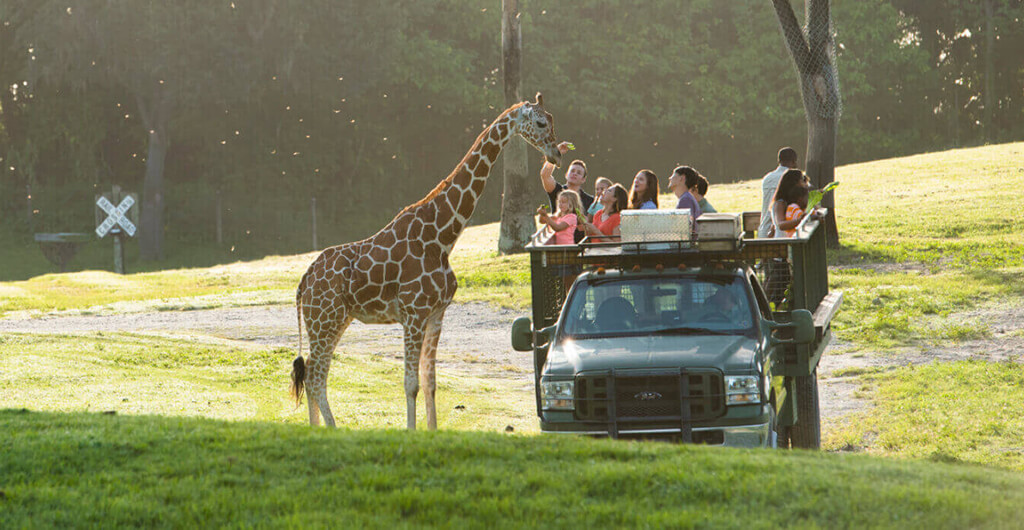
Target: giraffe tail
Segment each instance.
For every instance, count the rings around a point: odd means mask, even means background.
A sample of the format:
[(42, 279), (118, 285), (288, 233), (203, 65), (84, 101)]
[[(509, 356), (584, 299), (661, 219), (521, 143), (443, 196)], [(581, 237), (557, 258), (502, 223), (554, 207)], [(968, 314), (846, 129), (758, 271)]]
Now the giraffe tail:
[(291, 391), (296, 401), (297, 406), (301, 404), (304, 388), (305, 372), (306, 372), (304, 360), (302, 356), (302, 323), (301, 300), (303, 288), (305, 281), (305, 274), (297, 289), (296, 298), (296, 304), (299, 338), (299, 344), (298, 355), (293, 362), (293, 370), (291, 375), (292, 383)]

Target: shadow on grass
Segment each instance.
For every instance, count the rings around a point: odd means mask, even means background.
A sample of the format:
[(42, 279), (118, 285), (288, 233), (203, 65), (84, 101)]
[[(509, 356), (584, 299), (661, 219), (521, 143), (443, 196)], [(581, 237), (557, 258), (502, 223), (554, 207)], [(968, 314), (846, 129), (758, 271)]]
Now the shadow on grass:
[(1008, 270), (988, 269), (972, 269), (966, 273), (971, 278), (985, 285), (992, 286), (1011, 286), (1010, 290), (1013, 295), (1020, 296), (1024, 296), (1024, 269), (1012, 269)]
[(882, 263), (891, 263), (889, 254), (880, 249), (871, 247), (865, 247), (861, 245), (840, 243), (839, 248), (831, 249), (828, 250), (828, 261), (830, 266), (847, 266), (866, 265)]
[[(157, 261), (140, 261), (137, 240), (129, 239), (125, 246), (125, 269), (128, 274), (180, 269), (211, 267), (241, 261), (259, 260), (267, 256), (308, 252), (309, 248), (289, 248), (295, 245), (281, 245), (282, 248), (275, 248), (271, 245), (251, 245), (246, 247), (220, 246), (213, 243), (188, 243), (177, 241), (165, 242), (165, 258)], [(0, 234), (0, 277), (0, 281), (24, 281), (39, 276), (60, 272), (58, 266), (51, 263), (45, 258), (37, 243), (30, 239)], [(66, 272), (79, 272), (89, 270), (113, 271), (113, 244), (110, 238), (89, 241), (81, 245), (76, 254), (69, 262)]]

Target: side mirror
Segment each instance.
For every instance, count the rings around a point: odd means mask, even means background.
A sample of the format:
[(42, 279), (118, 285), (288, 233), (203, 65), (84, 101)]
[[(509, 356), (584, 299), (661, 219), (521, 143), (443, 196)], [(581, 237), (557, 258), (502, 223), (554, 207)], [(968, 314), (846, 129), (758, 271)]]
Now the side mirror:
[(815, 340), (816, 332), (812, 315), (810, 311), (805, 309), (799, 309), (790, 312), (790, 322), (782, 323), (766, 320), (761, 321), (769, 330), (786, 329), (792, 330), (792, 339), (781, 339), (771, 335), (769, 339), (772, 345), (781, 344), (810, 344)]
[(805, 309), (792, 310), (792, 321), (791, 323), (794, 327), (794, 342), (798, 344), (809, 344), (814, 341), (816, 334), (813, 317), (810, 311)]
[(513, 349), (517, 351), (532, 351), (533, 347), (533, 331), (530, 317), (519, 317), (513, 321), (512, 327), (511, 340)]

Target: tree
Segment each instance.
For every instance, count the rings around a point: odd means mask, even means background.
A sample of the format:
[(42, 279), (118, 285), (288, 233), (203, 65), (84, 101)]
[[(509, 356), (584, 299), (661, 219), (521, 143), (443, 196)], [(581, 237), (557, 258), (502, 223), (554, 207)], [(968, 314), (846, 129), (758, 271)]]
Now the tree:
[[(806, 0), (806, 30), (801, 28), (788, 0), (772, 0), (783, 35), (798, 73), (808, 128), (806, 155), (806, 173), (816, 187), (821, 188), (834, 180), (835, 157), (838, 121), (841, 111), (841, 99), (836, 66), (834, 62), (835, 52), (830, 11), (830, 0)], [(826, 239), (828, 246), (837, 247), (839, 242), (836, 223), (834, 198), (829, 193), (821, 203), (829, 209), (826, 224)]]
[(136, 2), (130, 5), (115, 0), (93, 0), (68, 6), (49, 1), (40, 11), (36, 27), (39, 31), (40, 62), (45, 64), (43, 75), (55, 83), (75, 83), (119, 88), (131, 99), (124, 107), (126, 120), (133, 120), (146, 134), (146, 150), (138, 237), (141, 258), (145, 260), (161, 259), (163, 252), (164, 213), (165, 203), (164, 169), (168, 151), (171, 145), (171, 126), (174, 119), (214, 91), (213, 73), (221, 70), (223, 36), (230, 35), (228, 28), (216, 26), (216, 21), (225, 21), (229, 18), (215, 11), (230, 9), (225, 6), (213, 7), (201, 2), (191, 2), (187, 5)]
[[(501, 228), (498, 246), (498, 251), (505, 254), (523, 251), (535, 228), (533, 220), (530, 197), (531, 188), (528, 182), (528, 163), (526, 146), (521, 139), (513, 138), (504, 150), (502, 164), (504, 175), (501, 214)], [(520, 0), (502, 0), (502, 39), (503, 73), (505, 105), (509, 107), (520, 101), (522, 47), (520, 25)]]
[(930, 64), (938, 74), (938, 81), (929, 85), (936, 115), (944, 118), (950, 127), (946, 135), (952, 139), (948, 144), (954, 146), (977, 144), (988, 141), (1003, 141), (1020, 138), (1024, 113), (1024, 99), (1019, 88), (1024, 82), (1024, 69), (1020, 68), (1019, 51), (1024, 44), (1024, 27), (1019, 23), (1024, 3), (1020, 0), (986, 0), (967, 2), (956, 0), (891, 0), (892, 5), (901, 11), (908, 27), (908, 35), (928, 53)]

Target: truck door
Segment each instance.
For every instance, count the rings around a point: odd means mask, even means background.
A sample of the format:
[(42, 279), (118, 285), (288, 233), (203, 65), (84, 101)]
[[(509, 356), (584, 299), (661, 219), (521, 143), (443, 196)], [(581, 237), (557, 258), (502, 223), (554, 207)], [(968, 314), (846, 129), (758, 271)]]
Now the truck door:
[(764, 318), (771, 319), (771, 309), (767, 297), (756, 276), (752, 274), (748, 274), (748, 280), (751, 286), (760, 315)]

